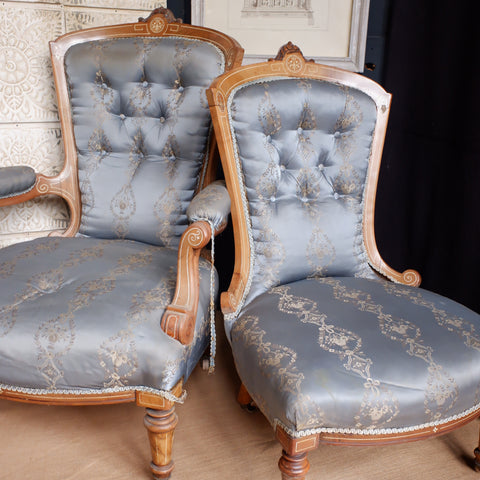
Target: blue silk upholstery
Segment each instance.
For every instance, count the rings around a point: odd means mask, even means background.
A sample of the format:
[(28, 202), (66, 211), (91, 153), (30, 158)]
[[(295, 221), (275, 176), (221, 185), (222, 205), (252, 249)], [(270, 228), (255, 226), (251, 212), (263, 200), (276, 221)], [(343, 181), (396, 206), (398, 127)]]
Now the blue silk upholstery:
[(239, 88), (229, 99), (229, 110), (231, 125), (235, 135), (239, 166), (248, 209), (247, 215), (252, 237), (253, 257), (252, 283), (246, 299), (246, 303), (272, 286), (314, 275), (339, 275), (372, 276), (365, 254), (362, 235), (363, 192), (376, 113), (375, 105), (372, 99), (360, 91), (344, 88), (327, 82), (290, 79), (278, 79), (268, 82), (249, 83)]
[(205, 220), (209, 221), (215, 230), (226, 225), (230, 211), (230, 198), (224, 181), (219, 180), (210, 184), (195, 196), (187, 209), (187, 216), (189, 221), (193, 222), (201, 220)]
[(236, 88), (226, 100), (235, 154), (236, 171), (239, 182), (251, 251), (249, 279), (236, 311), (225, 316), (225, 325), (240, 378), (258, 406), (273, 425), (280, 425), (293, 437), (328, 431), (365, 434), (412, 430), (462, 417), (480, 407), (480, 316), (455, 302), (425, 290), (395, 284), (379, 278), (369, 265), (364, 245), (362, 226), (365, 188), (373, 134), (377, 115), (375, 102), (366, 93), (327, 81), (276, 77), (247, 83)]
[[(217, 295), (216, 271), (211, 292), (211, 265), (200, 259), (199, 303), (193, 342), (186, 346), (165, 334), (159, 325), (166, 307), (172, 301), (176, 283), (179, 239), (188, 225), (186, 210), (198, 187), (203, 184), (203, 166), (208, 155), (211, 121), (205, 91), (215, 77), (224, 71), (225, 59), (221, 50), (209, 42), (178, 37), (136, 37), (82, 42), (69, 47), (64, 59), (78, 159), (78, 169), (82, 208), (80, 229), (76, 238), (45, 238), (0, 249), (0, 387), (36, 393), (97, 393), (126, 389), (154, 391), (162, 395), (171, 390), (181, 379), (186, 380), (210, 341), (209, 311), (210, 294)], [(10, 193), (2, 187), (0, 194)]]
[(373, 280), (350, 277), (321, 277), (302, 280), (270, 289), (247, 305), (232, 327), (232, 348), (239, 375), (258, 406), (272, 423), (279, 423), (293, 434), (303, 431), (337, 431), (348, 430), (354, 433), (379, 433), (392, 429), (402, 430), (446, 421), (461, 415), (480, 402), (480, 378), (478, 372), (480, 361), (480, 316), (460, 304), (423, 289), (400, 285), (384, 280)]
[(10, 167), (6, 167), (0, 168), (0, 198), (6, 198), (25, 193), (31, 190), (35, 184), (36, 180), (36, 176), (35, 172), (31, 167), (25, 166), (12, 166)]
[(0, 249), (0, 383), (3, 387), (51, 392), (63, 392), (82, 391), (87, 392), (114, 391), (132, 387), (139, 390), (169, 391), (182, 377), (186, 380), (208, 344), (209, 336), (210, 265), (206, 260), (200, 259), (200, 299), (194, 340), (191, 345), (186, 346), (166, 335), (160, 327), (160, 321), (166, 307), (172, 300), (176, 279), (177, 250), (125, 240), (82, 238), (42, 238)]
[(82, 197), (82, 221), (79, 233), (99, 238), (125, 238), (162, 246), (177, 247), (180, 237), (187, 225), (186, 209), (198, 185), (199, 174), (205, 157), (211, 122), (205, 91), (215, 77), (223, 72), (225, 61), (219, 49), (209, 43), (183, 38), (123, 38), (82, 43), (71, 47), (65, 58), (79, 166), (79, 180)]

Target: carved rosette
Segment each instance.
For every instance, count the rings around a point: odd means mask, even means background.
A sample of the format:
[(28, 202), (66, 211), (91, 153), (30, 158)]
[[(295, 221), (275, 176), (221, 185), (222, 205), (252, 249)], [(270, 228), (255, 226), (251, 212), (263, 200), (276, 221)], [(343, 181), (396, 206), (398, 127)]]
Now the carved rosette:
[(146, 19), (142, 18), (139, 18), (139, 22), (143, 22), (148, 24), (149, 31), (154, 34), (159, 34), (163, 33), (169, 23), (182, 23), (182, 19), (176, 19), (173, 14), (169, 9), (162, 7), (152, 10), (152, 13)]

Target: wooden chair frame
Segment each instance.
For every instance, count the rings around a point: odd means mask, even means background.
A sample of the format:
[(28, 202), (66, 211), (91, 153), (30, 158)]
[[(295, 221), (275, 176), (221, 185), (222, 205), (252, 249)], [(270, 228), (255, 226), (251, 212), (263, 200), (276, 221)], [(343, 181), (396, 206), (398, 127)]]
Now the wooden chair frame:
[[(243, 50), (235, 40), (220, 32), (203, 27), (186, 24), (175, 18), (170, 10), (158, 7), (146, 18), (134, 23), (91, 28), (66, 34), (51, 42), (50, 47), (60, 120), (64, 143), (65, 155), (63, 168), (59, 174), (51, 177), (38, 173), (35, 184), (30, 191), (16, 196), (0, 199), (0, 207), (22, 203), (37, 197), (52, 194), (62, 197), (68, 205), (70, 216), (68, 228), (57, 236), (72, 237), (78, 232), (81, 216), (81, 204), (77, 166), (77, 156), (64, 62), (64, 57), (69, 48), (81, 42), (127, 37), (182, 37), (207, 41), (219, 48), (225, 56), (225, 70), (241, 65)], [(181, 397), (183, 386), (183, 379), (170, 392), (170, 398), (134, 389), (106, 394), (50, 394), (38, 395), (0, 389), (0, 398), (17, 401), (51, 405), (99, 405), (132, 402), (147, 409), (144, 423), (148, 431), (152, 456), (151, 470), (155, 478), (168, 478), (173, 470), (172, 453), (173, 433), (178, 420), (173, 399)], [(166, 333), (184, 344), (189, 344), (193, 338), (199, 293), (198, 289), (199, 279), (198, 261), (201, 251), (210, 241), (212, 233), (208, 221), (198, 221), (188, 227), (180, 240), (176, 289), (172, 303), (168, 306), (162, 319), (161, 326)], [(217, 163), (216, 143), (212, 132), (208, 154), (201, 177), (204, 183), (199, 188), (207, 185), (215, 179)], [(215, 233), (221, 232), (226, 225), (221, 225)]]
[[(224, 314), (238, 314), (250, 274), (250, 247), (239, 179), (236, 168), (234, 144), (228, 118), (227, 103), (232, 92), (241, 85), (270, 77), (305, 78), (335, 82), (365, 92), (374, 100), (377, 108), (377, 120), (373, 137), (364, 201), (363, 232), (366, 251), (370, 265), (380, 274), (395, 282), (418, 287), (421, 281), (420, 273), (410, 269), (401, 273), (393, 269), (382, 259), (376, 244), (374, 228), (375, 199), (382, 153), (390, 107), (391, 95), (378, 85), (363, 76), (334, 67), (321, 65), (305, 59), (297, 47), (288, 42), (279, 52), (278, 56), (272, 61), (240, 67), (217, 78), (207, 92), (227, 185), (232, 201), (231, 213), (235, 240), (235, 262), (233, 276), (228, 291), (221, 294), (221, 307)], [(275, 434), (283, 449), (279, 464), (283, 479), (303, 480), (309, 468), (307, 452), (318, 447), (320, 443), (342, 445), (380, 445), (414, 441), (446, 433), (479, 417), (480, 409), (462, 418), (437, 427), (430, 427), (412, 432), (396, 433), (377, 435), (359, 435), (332, 433), (323, 433), (298, 437), (291, 437), (281, 426), (277, 425)], [(252, 398), (242, 383), (237, 399), (244, 406), (252, 403)], [(479, 446), (475, 451), (475, 468), (480, 471), (480, 439)]]

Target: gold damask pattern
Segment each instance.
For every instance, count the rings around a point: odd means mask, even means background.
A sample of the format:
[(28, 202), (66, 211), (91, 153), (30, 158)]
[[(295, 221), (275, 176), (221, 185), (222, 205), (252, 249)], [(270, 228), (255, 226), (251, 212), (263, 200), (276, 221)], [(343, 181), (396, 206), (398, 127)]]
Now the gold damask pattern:
[(351, 371), (360, 376), (364, 381), (364, 391), (359, 410), (355, 416), (355, 428), (364, 429), (369, 429), (385, 427), (396, 417), (399, 411), (398, 401), (392, 392), (387, 387), (372, 377), (370, 370), (373, 362), (362, 350), (362, 339), (356, 334), (348, 330), (327, 323), (327, 316), (321, 312), (317, 303), (310, 299), (290, 294), (290, 286), (279, 286), (271, 290), (272, 294), (279, 295), (279, 311), (286, 314), (296, 316), (301, 322), (317, 325), (319, 330), (318, 344), (325, 351), (335, 355), (343, 362), (343, 366), (347, 371)]
[[(75, 315), (77, 311), (88, 306), (100, 296), (108, 293), (114, 290), (117, 277), (127, 274), (133, 269), (144, 267), (152, 262), (152, 256), (156, 247), (151, 247), (138, 253), (129, 255), (118, 260), (117, 265), (104, 275), (100, 277), (82, 284), (76, 288), (73, 298), (68, 302), (66, 311), (57, 317), (47, 320), (40, 325), (35, 335), (35, 342), (37, 349), (38, 364), (37, 368), (47, 383), (47, 388), (55, 389), (58, 381), (63, 378), (62, 359), (72, 347), (75, 339)], [(103, 253), (103, 245), (99, 245), (98, 254)]]
[(184, 87), (182, 83), (183, 73), (185, 66), (194, 53), (195, 48), (197, 47), (197, 43), (184, 39), (177, 39), (175, 43), (175, 52), (173, 64), (176, 74), (176, 78), (166, 100), (166, 112), (168, 115), (168, 120), (164, 124), (169, 131), (168, 137), (162, 152), (162, 160), (166, 166), (166, 172), (169, 182), (164, 191), (154, 204), (154, 213), (159, 223), (158, 228), (157, 236), (165, 246), (172, 246), (174, 227), (178, 222), (182, 212), (181, 200), (175, 187), (175, 182), (177, 178), (177, 163), (180, 152), (180, 146), (175, 133), (178, 128), (179, 115), (179, 109), (185, 98)]
[[(310, 97), (313, 87), (310, 80), (296, 80), (296, 88), (301, 91), (303, 101), (296, 123), (296, 144), (292, 159), (281, 158), (284, 146), (276, 144), (278, 133), (288, 134), (276, 102), (272, 84), (266, 82), (255, 85), (263, 90), (257, 109), (257, 116), (264, 139), (264, 151), (269, 157), (265, 168), (254, 187), (258, 201), (249, 213), (255, 218), (254, 233), (254, 249), (255, 257), (253, 278), (259, 277), (266, 288), (280, 284), (282, 267), (285, 262), (290, 246), (284, 245), (281, 234), (272, 224), (278, 211), (277, 200), (286, 175), (290, 177), (294, 175), (297, 199), (301, 201), (301, 210), (312, 227), (306, 244), (305, 259), (311, 270), (310, 276), (328, 275), (328, 269), (338, 258), (335, 243), (331, 240), (329, 231), (324, 225), (325, 220), (318, 202), (324, 184), (335, 200), (346, 206), (356, 218), (361, 219), (363, 204), (364, 177), (353, 164), (353, 156), (357, 149), (358, 130), (363, 121), (362, 106), (348, 87), (339, 87), (345, 103), (333, 127), (333, 151), (331, 155), (320, 156), (313, 142), (319, 128), (317, 119)], [(351, 255), (357, 259), (355, 275), (371, 277), (364, 250), (361, 220), (354, 229), (351, 242)], [(327, 175), (326, 167), (333, 167), (334, 177)], [(333, 159), (339, 165), (326, 165), (324, 161)]]
[(59, 239), (52, 238), (50, 242), (42, 242), (34, 244), (27, 243), (23, 251), (11, 259), (0, 264), (0, 278), (6, 278), (12, 274), (18, 261), (32, 257), (33, 257), (44, 252), (51, 252), (57, 249), (59, 244)]
[(401, 285), (385, 282), (384, 287), (387, 292), (398, 297), (403, 297), (409, 299), (413, 304), (427, 308), (431, 311), (437, 323), (441, 326), (463, 338), (466, 346), (474, 349), (480, 351), (480, 335), (475, 330), (475, 326), (471, 323), (456, 315), (451, 315), (434, 303), (424, 298), (420, 290), (406, 287)]
[[(243, 337), (241, 342), (244, 347), (255, 347), (257, 355), (258, 365), (263, 376), (269, 380), (273, 375), (274, 370), (274, 379), (278, 389), (283, 394), (291, 394), (296, 400), (295, 416), (299, 429), (312, 428), (324, 422), (324, 413), (319, 406), (315, 404), (309, 396), (302, 393), (301, 386), (304, 376), (298, 369), (296, 365), (297, 354), (291, 348), (269, 342), (265, 339), (266, 332), (258, 326), (259, 321), (258, 317), (250, 315), (239, 318), (232, 332), (234, 343), (240, 342), (239, 336)], [(263, 397), (253, 392), (253, 397), (257, 405), (268, 416), (267, 403)], [(271, 422), (275, 420), (270, 417)]]
[(257, 111), (257, 116), (265, 137), (265, 147), (270, 157), (270, 161), (255, 187), (256, 193), (259, 201), (256, 210), (253, 214), (258, 217), (262, 228), (254, 245), (256, 258), (266, 259), (255, 263), (255, 269), (256, 275), (260, 275), (267, 286), (276, 285), (279, 281), (280, 268), (285, 259), (285, 249), (276, 233), (270, 225), (274, 207), (274, 202), (280, 178), (280, 173), (278, 167), (278, 152), (272, 142), (272, 137), (282, 129), (282, 123), (280, 115), (272, 101), (269, 90), (269, 85), (265, 82), (264, 87), (265, 91)]
[(101, 344), (98, 353), (101, 367), (105, 370), (104, 388), (124, 386), (128, 385), (128, 378), (132, 376), (138, 368), (138, 359), (135, 340), (135, 328), (150, 320), (153, 312), (159, 312), (159, 316), (168, 304), (173, 295), (173, 291), (175, 287), (175, 276), (173, 271), (168, 280), (163, 279), (156, 288), (136, 294), (132, 300), (131, 306), (126, 314), (127, 326)]
[[(72, 268), (86, 261), (94, 260), (102, 256), (105, 244), (102, 243), (92, 248), (88, 248), (72, 252), (67, 260), (63, 261), (58, 267), (34, 276), (29, 280), (24, 289), (16, 294), (13, 303), (2, 306), (0, 313), (0, 337), (6, 336), (14, 326), (17, 320), (18, 309), (21, 304), (28, 301), (32, 301), (48, 292), (49, 293), (59, 290), (63, 284), (63, 272), (65, 268)], [(59, 239), (55, 239), (50, 242), (41, 243), (33, 246), (29, 245), (17, 258), (17, 260), (29, 258), (38, 254), (54, 251), (58, 246)], [(10, 265), (8, 269), (8, 274), (14, 273)]]
[(433, 348), (423, 343), (421, 328), (406, 320), (385, 312), (385, 306), (374, 302), (370, 294), (357, 289), (348, 288), (339, 280), (332, 278), (317, 278), (318, 282), (332, 287), (335, 299), (343, 302), (352, 304), (361, 311), (371, 313), (378, 318), (381, 333), (394, 342), (399, 342), (406, 350), (407, 354), (422, 360), (427, 364), (428, 375), (424, 400), (425, 412), (429, 417), (431, 421), (435, 421), (447, 414), (456, 403), (458, 396), (458, 388), (455, 381), (442, 366), (435, 362)]

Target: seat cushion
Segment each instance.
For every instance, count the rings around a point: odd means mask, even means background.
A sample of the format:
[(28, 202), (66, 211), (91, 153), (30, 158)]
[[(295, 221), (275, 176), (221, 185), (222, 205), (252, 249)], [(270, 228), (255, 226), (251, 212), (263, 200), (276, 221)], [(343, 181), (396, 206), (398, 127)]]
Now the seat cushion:
[(200, 260), (200, 301), (194, 340), (190, 346), (184, 346), (164, 333), (159, 325), (165, 308), (172, 300), (176, 282), (177, 250), (123, 240), (102, 240), (80, 237), (76, 238), (42, 238), (0, 249), (0, 388), (15, 388), (33, 392), (69, 393), (79, 390), (83, 393), (129, 389), (168, 391), (182, 378), (186, 379), (206, 348), (209, 338), (210, 263)]
[(240, 377), (259, 407), (273, 424), (281, 424), (292, 436), (302, 432), (385, 433), (444, 423), (480, 408), (480, 316), (462, 305), (426, 290), (394, 284), (387, 281), (348, 277), (307, 279), (270, 289), (247, 305), (231, 328), (231, 340), (234, 357)]

